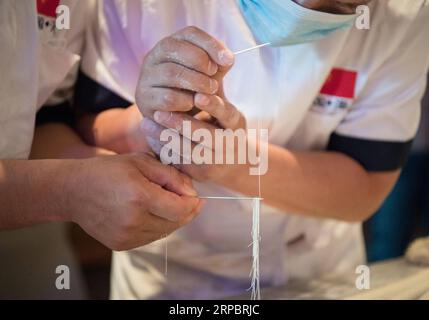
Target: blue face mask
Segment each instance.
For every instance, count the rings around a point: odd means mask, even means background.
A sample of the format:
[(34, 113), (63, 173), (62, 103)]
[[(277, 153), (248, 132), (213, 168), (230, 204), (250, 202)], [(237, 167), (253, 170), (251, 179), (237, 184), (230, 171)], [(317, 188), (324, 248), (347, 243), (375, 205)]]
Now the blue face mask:
[(264, 43), (268, 42), (275, 46), (281, 46), (312, 42), (323, 38), (338, 30), (343, 30), (349, 28), (353, 25), (356, 15), (348, 15), (332, 14), (308, 9), (299, 5), (291, 0), (237, 0), (242, 13), (252, 32), (259, 42)]

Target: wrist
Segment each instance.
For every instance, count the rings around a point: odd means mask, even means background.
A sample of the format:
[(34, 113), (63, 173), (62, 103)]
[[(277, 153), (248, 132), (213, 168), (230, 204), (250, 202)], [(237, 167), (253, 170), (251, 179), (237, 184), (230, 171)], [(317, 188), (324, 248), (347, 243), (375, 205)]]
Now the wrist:
[(75, 222), (76, 204), (80, 201), (79, 193), (82, 189), (83, 185), (79, 183), (79, 178), (82, 174), (83, 170), (83, 166), (86, 160), (53, 160), (50, 166), (50, 170), (46, 175), (45, 179), (48, 179), (48, 183), (41, 187), (42, 193), (40, 196), (47, 204), (48, 219), (51, 221), (66, 221)]
[(89, 176), (88, 165), (89, 162), (95, 161), (99, 158), (88, 158), (90, 159), (70, 160), (66, 161), (61, 164), (60, 173), (60, 177), (57, 182), (56, 191), (56, 195), (60, 201), (59, 200), (60, 210), (56, 217), (58, 220), (79, 223), (79, 215), (83, 210), (83, 206), (85, 206), (85, 197), (90, 190), (88, 185), (91, 181), (91, 177)]
[(69, 211), (67, 205), (68, 190), (64, 188), (66, 179), (64, 177), (65, 173), (69, 170), (69, 164), (73, 161), (61, 160), (6, 160), (2, 162), (3, 170), (0, 170), (0, 208), (3, 213), (0, 222), (1, 227), (14, 228), (55, 221), (67, 221)]

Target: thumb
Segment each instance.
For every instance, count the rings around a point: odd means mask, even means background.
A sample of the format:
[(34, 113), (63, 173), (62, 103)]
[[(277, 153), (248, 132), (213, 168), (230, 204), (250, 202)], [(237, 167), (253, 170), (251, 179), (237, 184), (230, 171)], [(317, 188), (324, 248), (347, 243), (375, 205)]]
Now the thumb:
[(142, 174), (144, 176), (150, 181), (164, 188), (181, 196), (187, 196), (194, 197), (198, 195), (192, 184), (192, 180), (187, 176), (178, 171), (177, 169), (169, 165), (164, 165), (152, 156), (148, 154), (137, 154), (133, 156), (134, 158), (134, 162)]

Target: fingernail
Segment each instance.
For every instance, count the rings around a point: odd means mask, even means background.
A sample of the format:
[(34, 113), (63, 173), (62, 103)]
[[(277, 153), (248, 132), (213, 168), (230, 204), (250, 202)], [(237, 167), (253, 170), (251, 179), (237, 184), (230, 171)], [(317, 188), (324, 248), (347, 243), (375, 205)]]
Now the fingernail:
[(218, 87), (218, 82), (216, 80), (212, 79), (210, 79), (210, 89), (211, 93), (215, 94), (218, 90), (219, 86)]
[(169, 121), (170, 117), (171, 119), (172, 113), (170, 112), (157, 111), (154, 113), (154, 117), (155, 121), (161, 124), (162, 123)]
[(183, 184), (184, 188), (184, 191), (187, 196), (197, 196), (197, 192), (196, 191), (192, 185), (185, 181), (184, 186)]
[(208, 68), (209, 75), (213, 75), (217, 73), (218, 69), (218, 68), (217, 64), (213, 63), (210, 59), (209, 61)]
[(207, 106), (210, 102), (210, 100), (206, 95), (202, 94), (196, 94), (195, 98), (196, 102), (197, 105), (202, 106)]
[(148, 133), (154, 132), (156, 129), (157, 128), (155, 123), (149, 119), (148, 118), (144, 118), (140, 125), (141, 130)]
[(230, 51), (225, 49), (225, 50), (219, 52), (218, 57), (221, 62), (224, 66), (229, 66), (233, 64), (234, 60), (234, 54)]

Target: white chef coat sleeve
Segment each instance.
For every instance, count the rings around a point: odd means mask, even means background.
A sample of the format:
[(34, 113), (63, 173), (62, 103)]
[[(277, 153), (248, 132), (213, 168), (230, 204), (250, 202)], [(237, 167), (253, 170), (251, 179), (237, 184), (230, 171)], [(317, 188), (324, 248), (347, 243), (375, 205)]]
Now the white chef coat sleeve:
[[(131, 94), (124, 92), (123, 87), (129, 82), (136, 81), (135, 79), (129, 80), (129, 74), (136, 74), (136, 66), (128, 66), (127, 61), (131, 60), (132, 52), (130, 52), (128, 45), (128, 40), (122, 32), (122, 26), (119, 18), (116, 12), (116, 2), (110, 2), (96, 1), (94, 9), (95, 14), (91, 22), (86, 30), (85, 47), (82, 57), (82, 62), (75, 87), (75, 91), (73, 107), (79, 113), (98, 113), (104, 110), (112, 108), (126, 108), (132, 104), (133, 98)], [(122, 73), (123, 77), (119, 77)]]
[[(345, 153), (357, 161), (368, 171), (390, 171), (399, 169), (404, 165), (419, 125), (421, 110), (421, 102), (426, 86), (426, 77), (429, 64), (429, 45), (426, 39), (429, 30), (428, 24), (424, 22), (413, 27), (394, 52), (375, 70), (370, 75), (366, 83), (348, 114), (339, 125), (331, 136), (328, 146), (328, 150)], [(428, 20), (429, 15), (426, 10), (425, 15)]]

